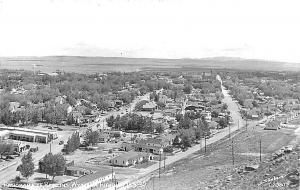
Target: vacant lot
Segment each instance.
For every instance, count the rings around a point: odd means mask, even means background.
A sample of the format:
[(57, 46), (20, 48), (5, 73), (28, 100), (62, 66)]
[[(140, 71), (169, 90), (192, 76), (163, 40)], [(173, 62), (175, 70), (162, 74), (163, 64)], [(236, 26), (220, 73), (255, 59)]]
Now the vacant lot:
[[(167, 167), (164, 173), (159, 180), (157, 175), (145, 184), (145, 186), (137, 187), (134, 189), (153, 189), (153, 181), (154, 183), (154, 189), (226, 189), (258, 189), (257, 182), (253, 176), (257, 176), (257, 173), (253, 174), (246, 174), (242, 175), (237, 173), (238, 170), (248, 164), (252, 164), (259, 163), (260, 157), (260, 139), (261, 143), (262, 160), (266, 161), (270, 154), (288, 144), (295, 136), (293, 130), (283, 129), (276, 131), (266, 131), (259, 128), (253, 129), (252, 128), (235, 136), (231, 139), (225, 138), (218, 142), (207, 147), (207, 153), (204, 157), (204, 150), (203, 150), (192, 155), (187, 158)], [(292, 167), (296, 160), (294, 159), (291, 164), (287, 164), (285, 168)], [(233, 141), (233, 150), (232, 147), (232, 139)], [(233, 156), (234, 158), (234, 167), (233, 164)], [(232, 157), (232, 149), (234, 153)], [(263, 180), (265, 176), (260, 178)], [(284, 169), (282, 172), (286, 172)]]

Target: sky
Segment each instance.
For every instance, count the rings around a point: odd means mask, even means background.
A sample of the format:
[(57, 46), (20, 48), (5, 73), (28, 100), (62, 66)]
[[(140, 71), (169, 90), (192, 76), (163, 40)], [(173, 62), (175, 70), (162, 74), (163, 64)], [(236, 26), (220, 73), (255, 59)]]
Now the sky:
[(173, 58), (197, 58), (225, 56), (273, 60), (300, 63), (300, 2), (296, 0), (25, 0), (0, 0), (0, 56), (39, 56), (60, 55), (124, 57)]

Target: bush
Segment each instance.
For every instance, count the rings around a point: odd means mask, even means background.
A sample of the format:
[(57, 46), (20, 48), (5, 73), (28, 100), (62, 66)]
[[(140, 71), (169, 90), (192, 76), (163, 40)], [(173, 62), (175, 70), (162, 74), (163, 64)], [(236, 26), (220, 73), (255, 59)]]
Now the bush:
[(21, 181), (21, 177), (20, 176), (16, 176), (14, 180), (15, 183), (19, 183)]

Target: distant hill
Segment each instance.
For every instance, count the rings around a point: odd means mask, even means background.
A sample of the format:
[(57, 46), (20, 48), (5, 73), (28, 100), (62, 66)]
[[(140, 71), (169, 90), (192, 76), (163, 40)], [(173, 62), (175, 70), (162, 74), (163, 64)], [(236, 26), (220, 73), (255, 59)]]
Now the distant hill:
[(19, 69), (32, 70), (35, 63), (36, 69), (45, 72), (52, 72), (58, 70), (63, 70), (68, 72), (89, 73), (117, 71), (128, 72), (142, 70), (156, 70), (160, 68), (166, 69), (169, 68), (177, 68), (178, 70), (186, 68), (192, 68), (199, 69), (203, 68), (210, 69), (223, 69), (246, 70), (275, 71), (300, 71), (300, 64), (296, 63), (290, 63), (271, 61), (251, 59), (246, 59), (231, 57), (217, 57), (198, 59), (191, 59), (187, 58), (183, 59), (166, 59), (144, 58), (134, 58), (112, 57), (94, 57), (72, 56), (47, 56), (43, 57), (0, 57), (0, 69)]

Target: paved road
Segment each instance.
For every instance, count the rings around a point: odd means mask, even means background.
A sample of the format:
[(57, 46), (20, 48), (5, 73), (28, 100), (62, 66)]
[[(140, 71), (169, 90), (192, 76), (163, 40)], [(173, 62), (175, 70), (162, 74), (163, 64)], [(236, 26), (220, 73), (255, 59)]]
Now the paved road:
[[(61, 140), (67, 141), (66, 140), (72, 132), (70, 131), (71, 132), (66, 132), (59, 136), (59, 138), (48, 144), (34, 143), (26, 142), (26, 144), (28, 144), (32, 147), (34, 147), (38, 146), (39, 148), (39, 150), (35, 153), (33, 153), (33, 156), (35, 167), (38, 168), (38, 164), (39, 160), (43, 158), (44, 155), (50, 152), (50, 145), (51, 143), (51, 152), (55, 154), (61, 152), (62, 146), (57, 143)], [(12, 162), (17, 162), (16, 164), (5, 169), (0, 172), (0, 184), (2, 184), (6, 183), (10, 180), (19, 175), (19, 172), (15, 170), (19, 167), (17, 166), (21, 164), (21, 160), (22, 154), (21, 156), (13, 160)], [(27, 153), (27, 151), (25, 152), (23, 152), (23, 154)]]
[[(208, 139), (207, 140), (207, 145), (214, 143), (220, 140), (226, 136), (230, 133), (239, 129), (240, 128), (244, 127), (246, 122), (243, 120), (239, 112), (239, 108), (237, 104), (232, 99), (227, 90), (222, 86), (222, 92), (224, 96), (223, 102), (227, 104), (232, 118), (233, 119), (233, 123), (230, 128), (226, 127), (228, 128), (221, 129), (219, 133), (215, 134), (212, 138)], [(157, 163), (145, 169), (141, 169), (139, 173), (134, 176), (134, 177), (123, 182), (118, 185), (118, 189), (128, 189), (137, 185), (137, 184), (141, 184), (141, 181), (144, 181), (143, 177), (153, 172), (159, 168), (159, 163)], [(169, 165), (186, 157), (194, 153), (203, 148), (201, 144), (205, 144), (200, 142), (200, 145), (196, 145), (190, 148), (185, 152), (180, 152), (175, 155), (175, 156), (168, 157), (165, 162), (166, 165)], [(249, 126), (254, 126), (257, 124), (253, 122), (253, 123), (249, 124)], [(221, 78), (218, 75), (217, 79), (219, 78), (222, 84)]]

